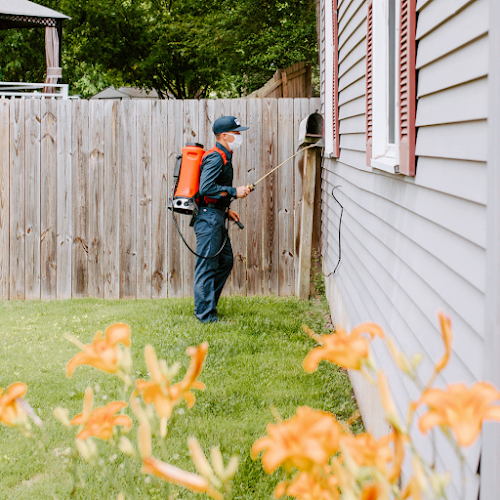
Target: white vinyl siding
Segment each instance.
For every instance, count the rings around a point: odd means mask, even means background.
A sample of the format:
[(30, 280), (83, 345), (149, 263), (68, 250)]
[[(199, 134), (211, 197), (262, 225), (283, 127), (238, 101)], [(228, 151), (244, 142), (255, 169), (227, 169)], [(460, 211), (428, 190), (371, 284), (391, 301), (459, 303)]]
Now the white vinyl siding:
[[(443, 352), (436, 314), (441, 307), (451, 316), (455, 333), (454, 355), (438, 384), (462, 381), (469, 383), (484, 377), (486, 210), (487, 175), (486, 164), (487, 140), (488, 0), (419, 0), (417, 30), (418, 103), (417, 108), (417, 169), (415, 178), (392, 175), (366, 167), (365, 77), (366, 65), (366, 1), (344, 0), (339, 4), (339, 76), (340, 156), (338, 160), (324, 158), (322, 176), (322, 250), (327, 273), (334, 269), (338, 259), (338, 232), (340, 208), (331, 195), (333, 186), (341, 185), (334, 193), (344, 207), (342, 226), (342, 262), (334, 278), (350, 320), (354, 324), (368, 320), (379, 322), (407, 353), (421, 351), (429, 359), (422, 368), (424, 379)], [(400, 409), (404, 410), (415, 392), (393, 367), (384, 349), (377, 344), (376, 353), (380, 363), (386, 368)], [(454, 480), (449, 498), (458, 498), (460, 489), (459, 467), (448, 445), (438, 442), (438, 463), (454, 471)], [(477, 500), (478, 481), (473, 476), (477, 469), (480, 450), (477, 444), (467, 451), (468, 500)]]

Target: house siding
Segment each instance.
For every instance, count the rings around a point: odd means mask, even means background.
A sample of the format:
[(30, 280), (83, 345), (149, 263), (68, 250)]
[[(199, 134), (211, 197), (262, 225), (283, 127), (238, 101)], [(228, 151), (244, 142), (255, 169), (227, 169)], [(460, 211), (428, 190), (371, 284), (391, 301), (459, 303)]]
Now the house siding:
[[(339, 76), (340, 156), (338, 160), (324, 157), (322, 172), (322, 248), (325, 274), (332, 272), (338, 260), (340, 206), (330, 194), (336, 185), (335, 195), (344, 208), (342, 223), (342, 261), (335, 275), (327, 278), (327, 289), (334, 323), (348, 328), (362, 321), (377, 321), (407, 353), (423, 352), (427, 359), (422, 365), (421, 374), (424, 379), (430, 375), (433, 364), (442, 356), (443, 348), (436, 313), (440, 309), (451, 315), (455, 332), (454, 355), (438, 383), (471, 382), (484, 378), (485, 300), (487, 220), (486, 215), (487, 174), (488, 58), (488, 0), (423, 0), (418, 2), (417, 40), (418, 98), (417, 111), (416, 176), (411, 178), (378, 171), (366, 165), (365, 107), (366, 21), (367, 6), (365, 0), (342, 0), (339, 4)], [(383, 346), (375, 343), (376, 356), (388, 374), (400, 410), (404, 411), (410, 399), (417, 395), (413, 387), (399, 376)], [(369, 388), (354, 374), (353, 383), (367, 427), (384, 431), (380, 421), (381, 413)], [(458, 498), (460, 489), (459, 465), (447, 443), (438, 442), (438, 463), (452, 470), (455, 476), (449, 496)], [(477, 499), (478, 481), (474, 475), (478, 467), (480, 448), (476, 445), (467, 451), (468, 499)]]
[(325, 75), (326, 67), (325, 44), (325, 0), (320, 0), (320, 44), (319, 48), (320, 76), (320, 104), (321, 114), (324, 115), (325, 111)]

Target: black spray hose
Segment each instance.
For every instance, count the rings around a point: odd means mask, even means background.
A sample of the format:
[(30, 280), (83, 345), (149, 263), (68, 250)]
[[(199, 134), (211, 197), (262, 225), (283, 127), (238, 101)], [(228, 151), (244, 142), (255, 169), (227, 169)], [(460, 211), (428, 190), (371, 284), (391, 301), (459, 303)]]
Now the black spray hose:
[(224, 248), (226, 243), (228, 239), (229, 225), (229, 218), (227, 218), (226, 227), (226, 232), (225, 237), (219, 250), (214, 255), (206, 257), (198, 254), (191, 248), (184, 238), (181, 232), (176, 219), (174, 211), (173, 206), (171, 211), (175, 226), (179, 234), (181, 239), (190, 252), (197, 257), (206, 260), (210, 260), (215, 258), (219, 256)]

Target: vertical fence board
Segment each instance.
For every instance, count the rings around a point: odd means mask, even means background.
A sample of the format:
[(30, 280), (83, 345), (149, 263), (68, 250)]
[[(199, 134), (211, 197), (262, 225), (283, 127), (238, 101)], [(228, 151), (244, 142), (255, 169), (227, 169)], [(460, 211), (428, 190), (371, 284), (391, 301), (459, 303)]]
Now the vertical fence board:
[(104, 220), (103, 198), (104, 194), (104, 102), (100, 100), (90, 100), (89, 105), (89, 135), (90, 139), (89, 150), (89, 203), (88, 208), (89, 218), (88, 267), (88, 282), (89, 296), (104, 298), (104, 269), (103, 254)]
[[(294, 183), (295, 213), (294, 236), (294, 253), (295, 257), (294, 262), (295, 276), (298, 277), (298, 272), (299, 262), (298, 253), (300, 242), (301, 213), (302, 205), (302, 191), (305, 153), (301, 153), (294, 158)], [(294, 99), (294, 130), (293, 134), (294, 144), (294, 151), (297, 152), (299, 145), (298, 141), (299, 129), (299, 125), (304, 118), (310, 114), (310, 100), (306, 98)]]
[[(261, 295), (263, 291), (263, 255), (262, 251), (263, 235), (263, 215), (262, 211), (265, 193), (263, 183), (257, 185), (256, 190), (249, 195), (247, 209), (247, 229), (248, 233), (247, 246), (247, 286), (249, 295)], [(263, 136), (262, 125), (262, 99), (247, 99), (247, 124), (250, 128), (245, 132), (247, 139), (246, 166), (248, 182), (253, 183), (263, 175), (262, 150), (262, 140)]]
[(0, 99), (0, 299), (9, 300), (9, 282), (10, 278), (9, 267), (10, 241), (10, 138), (10, 108), (9, 101), (5, 99)]
[[(176, 154), (181, 154), (183, 139), (183, 100), (168, 100), (168, 131), (168, 178), (172, 183), (174, 169), (176, 160)], [(172, 221), (170, 225), (170, 232), (167, 244), (168, 248), (168, 293), (169, 297), (181, 297), (183, 294), (183, 272), (181, 256), (181, 247), (183, 244)], [(177, 214), (177, 220), (180, 228), (179, 214)], [(172, 217), (171, 212), (168, 217)]]
[(136, 162), (137, 174), (137, 298), (151, 298), (151, 202), (152, 198), (151, 183), (151, 101), (146, 99), (137, 101), (137, 158)]
[[(199, 100), (186, 100), (184, 103), (184, 125), (183, 130), (184, 134), (182, 146), (189, 142), (200, 143), (199, 130)], [(195, 257), (188, 249), (185, 245), (182, 245), (182, 263), (184, 271), (183, 290), (183, 296), (188, 297), (193, 295)], [(181, 229), (187, 242), (192, 249), (196, 249), (196, 237), (193, 228), (190, 226), (191, 216), (182, 216), (182, 222)]]
[(215, 144), (215, 140), (212, 128), (215, 114), (215, 100), (209, 99), (204, 99), (199, 101), (199, 139), (205, 150), (209, 149)]
[(215, 138), (212, 127), (215, 120), (215, 108), (217, 101), (208, 99), (199, 101), (199, 115), (198, 119), (199, 137), (199, 142), (203, 145), (205, 150), (209, 150), (215, 143)]
[(40, 249), (41, 271), (41, 300), (52, 300), (57, 298), (57, 141), (57, 101), (53, 99), (41, 99), (41, 178), (40, 201)]
[[(278, 197), (279, 251), (279, 296), (289, 296), (294, 294), (294, 189), (294, 178), (293, 163), (289, 162), (277, 172), (279, 199)], [(293, 147), (294, 143), (293, 134), (293, 99), (284, 98), (278, 101), (278, 164), (293, 155)]]
[[(268, 294), (279, 295), (279, 282), (278, 277), (279, 273), (278, 256), (278, 214), (277, 207), (278, 189), (276, 177), (277, 173), (273, 173), (266, 178), (262, 183), (261, 189), (263, 193), (262, 208), (264, 221), (263, 242), (263, 282), (264, 294)], [(262, 146), (263, 156), (262, 160), (263, 170), (263, 175), (268, 172), (277, 165), (277, 135), (278, 131), (277, 114), (277, 99), (262, 99), (263, 112), (262, 115)]]
[(12, 99), (10, 109), (10, 300), (24, 300), (25, 296), (25, 223), (24, 202), (25, 178), (24, 143), (25, 139), (24, 128), (24, 109), (25, 101), (20, 99)]
[(121, 101), (107, 100), (104, 105), (104, 122), (105, 126), (104, 133), (104, 171), (103, 202), (104, 218), (103, 225), (104, 231), (103, 240), (104, 282), (104, 297), (108, 299), (116, 299), (120, 297), (119, 263), (120, 259), (119, 249), (120, 243), (120, 222), (119, 218), (120, 210), (120, 193), (121, 189), (120, 172), (121, 145), (120, 141)]
[[(312, 274), (321, 272), (321, 264), (320, 260), (321, 252), (321, 216), (322, 212), (321, 205), (321, 200), (322, 192), (321, 183), (322, 175), (321, 170), (322, 162), (321, 149), (315, 148), (316, 160), (315, 203), (313, 221), (313, 231), (312, 244), (313, 260), (311, 264)], [(310, 105), (309, 113), (319, 112), (320, 106), (320, 98), (311, 98), (309, 103)]]
[(168, 177), (167, 159), (168, 115), (167, 101), (159, 100), (152, 103), (152, 126), (151, 149), (152, 202), (151, 225), (152, 229), (151, 242), (151, 260), (152, 270), (151, 281), (153, 298), (167, 297), (168, 290), (167, 275), (168, 268), (167, 261), (167, 250), (169, 219), (167, 205), (171, 181)]
[(88, 297), (88, 257), (89, 235), (89, 213), (88, 209), (90, 201), (89, 192), (89, 101), (77, 100), (73, 104), (74, 118), (72, 136), (72, 193), (73, 234), (72, 257), (72, 298)]
[[(232, 294), (246, 295), (246, 279), (247, 271), (246, 266), (247, 258), (246, 254), (247, 238), (247, 199), (238, 199), (233, 202), (232, 207), (239, 214), (241, 221), (245, 228), (241, 231), (232, 221), (230, 224), (231, 241), (234, 258), (234, 266), (233, 264), (231, 287)], [(247, 137), (248, 131), (242, 132), (244, 140), (242, 146), (237, 150), (233, 156), (232, 161), (234, 172), (233, 186), (237, 187), (247, 183), (246, 176), (247, 160)], [(240, 99), (231, 101), (231, 115), (237, 117), (242, 124), (246, 126), (247, 122), (247, 115), (246, 108), (247, 100), (243, 99)]]
[(41, 102), (37, 99), (26, 99), (25, 104), (25, 153), (24, 157), (25, 173), (25, 203), (24, 207), (25, 215), (25, 298), (29, 300), (40, 299), (40, 158), (41, 146), (40, 142)]
[[(231, 99), (219, 99), (215, 101), (214, 114), (214, 120), (222, 116), (226, 116), (231, 115)], [(231, 280), (232, 279), (228, 278), (221, 293), (221, 296), (229, 296), (231, 293)], [(215, 145), (216, 141), (215, 136), (212, 134), (211, 140), (207, 149)]]
[(73, 121), (71, 101), (57, 101), (57, 108), (57, 299), (71, 298), (72, 282), (72, 208), (72, 133)]
[(120, 246), (120, 298), (135, 298), (137, 294), (137, 180), (136, 153), (137, 149), (136, 138), (136, 100), (121, 101), (122, 109), (120, 131), (121, 149), (120, 172), (120, 226), (119, 230)]

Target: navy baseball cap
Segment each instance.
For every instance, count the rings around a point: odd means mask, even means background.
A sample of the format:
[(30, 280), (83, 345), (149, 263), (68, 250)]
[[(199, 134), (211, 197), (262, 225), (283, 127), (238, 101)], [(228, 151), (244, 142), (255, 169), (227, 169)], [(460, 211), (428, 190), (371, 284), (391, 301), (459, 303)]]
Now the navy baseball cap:
[(237, 131), (244, 131), (248, 129), (248, 127), (241, 126), (240, 122), (236, 117), (230, 116), (223, 116), (214, 121), (213, 127), (213, 131), (216, 135), (224, 132)]

